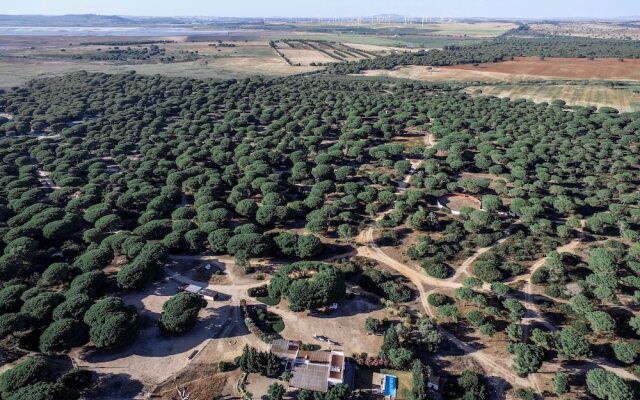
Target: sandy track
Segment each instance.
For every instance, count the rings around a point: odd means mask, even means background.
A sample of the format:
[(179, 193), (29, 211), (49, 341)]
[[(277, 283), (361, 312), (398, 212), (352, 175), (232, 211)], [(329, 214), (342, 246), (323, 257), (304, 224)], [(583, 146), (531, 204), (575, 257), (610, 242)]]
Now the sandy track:
[[(530, 269), (529, 273), (522, 278), (518, 279), (512, 282), (517, 282), (522, 281), (526, 287), (525, 292), (525, 300), (523, 304), (528, 311), (522, 321), (523, 329), (523, 342), (527, 341), (529, 337), (530, 329), (533, 323), (540, 323), (547, 329), (551, 331), (558, 331), (557, 327), (544, 318), (533, 300), (531, 299), (533, 286), (531, 279), (533, 275), (537, 270), (545, 265), (547, 257), (543, 257), (534, 263)], [(624, 379), (638, 381), (640, 381), (639, 378), (625, 369), (616, 365), (601, 357), (593, 357), (593, 358), (585, 360), (585, 364), (578, 368), (585, 370), (591, 369), (589, 363), (594, 364), (600, 367), (615, 373)], [(560, 246), (555, 250), (559, 253), (574, 253), (583, 240), (585, 235), (581, 232), (579, 237), (564, 245)]]
[[(387, 255), (375, 242), (373, 236), (375, 220), (361, 232), (356, 241), (363, 244), (356, 249), (358, 255), (371, 258), (395, 270), (409, 279), (418, 289), (422, 306), (430, 317), (435, 318), (435, 314), (427, 302), (428, 295), (436, 289), (426, 292), (425, 285), (438, 288), (446, 287), (454, 289), (462, 286), (461, 283), (450, 280), (443, 280), (431, 277), (404, 264)], [(483, 351), (469, 345), (441, 327), (438, 327), (446, 339), (466, 354), (474, 358), (484, 367), (487, 374), (495, 375), (508, 380), (511, 385), (527, 387), (534, 383), (529, 379), (523, 378), (512, 372), (511, 368), (506, 364)], [(435, 139), (430, 133), (424, 140), (427, 147), (435, 146)], [(408, 182), (414, 171), (411, 171), (404, 180)], [(377, 216), (376, 221), (382, 218), (385, 213), (381, 213)], [(404, 190), (399, 187), (398, 192)]]
[(491, 245), (490, 246), (478, 249), (473, 255), (468, 258), (459, 266), (454, 275), (446, 279), (446, 281), (457, 281), (463, 274), (468, 275), (467, 269), (483, 254), (487, 252), (508, 239), (512, 230), (519, 224), (519, 220), (513, 223), (505, 229), (503, 237)]

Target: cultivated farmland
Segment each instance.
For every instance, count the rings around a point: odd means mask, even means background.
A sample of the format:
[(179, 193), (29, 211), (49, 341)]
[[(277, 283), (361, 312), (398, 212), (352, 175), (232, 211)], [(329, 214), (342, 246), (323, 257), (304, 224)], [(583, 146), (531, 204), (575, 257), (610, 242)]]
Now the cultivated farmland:
[(537, 85), (520, 84), (516, 85), (481, 86), (467, 88), (467, 93), (489, 95), (514, 99), (523, 98), (539, 102), (550, 102), (554, 100), (561, 99), (571, 105), (590, 106), (600, 107), (605, 106), (615, 108), (622, 112), (631, 112), (640, 111), (640, 91), (638, 87), (613, 87), (601, 85)]

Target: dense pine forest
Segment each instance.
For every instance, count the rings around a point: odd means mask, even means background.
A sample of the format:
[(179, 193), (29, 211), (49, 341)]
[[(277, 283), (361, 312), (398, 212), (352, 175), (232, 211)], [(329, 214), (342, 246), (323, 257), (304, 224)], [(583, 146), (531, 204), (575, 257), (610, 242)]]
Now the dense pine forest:
[(519, 30), (519, 36), (507, 34), (493, 40), (471, 45), (454, 45), (446, 46), (442, 49), (436, 49), (414, 52), (406, 52), (359, 61), (333, 64), (328, 69), (331, 73), (342, 74), (349, 74), (371, 69), (392, 69), (399, 66), (409, 65), (442, 66), (461, 64), (473, 64), (504, 61), (518, 57), (532, 56), (537, 57), (586, 58), (618, 58), (622, 61), (626, 58), (640, 58), (640, 42), (631, 40), (605, 39), (597, 39), (559, 36), (553, 37), (523, 37)]
[[(625, 114), (606, 108), (569, 107), (560, 100), (552, 104), (466, 95), (455, 86), (375, 80), (351, 80), (339, 77), (303, 77), (215, 81), (128, 74), (111, 75), (81, 72), (58, 78), (41, 79), (0, 94), (0, 302), (0, 337), (6, 347), (58, 355), (88, 343), (106, 352), (134, 341), (140, 324), (138, 313), (119, 298), (124, 293), (143, 289), (160, 277), (170, 254), (207, 252), (234, 256), (237, 263), (251, 270), (253, 258), (280, 257), (292, 263), (275, 275), (268, 290), (271, 297), (285, 296), (292, 311), (326, 306), (345, 295), (345, 283), (355, 266), (326, 263), (293, 263), (333, 254), (327, 239), (352, 238), (381, 211), (391, 211), (376, 222), (388, 242), (399, 240), (396, 228), (403, 223), (422, 235), (407, 253), (435, 278), (446, 279), (452, 262), (472, 250), (493, 243), (517, 219), (519, 226), (516, 238), (483, 255), (466, 284), (456, 291), (459, 302), (475, 303), (493, 317), (469, 313), (465, 318), (488, 334), (500, 329), (517, 338), (524, 309), (516, 299), (503, 300), (507, 290), (499, 282), (522, 273), (525, 261), (533, 260), (578, 236), (583, 219), (588, 233), (598, 240), (588, 263), (558, 257), (537, 272), (537, 282), (548, 286), (550, 297), (568, 298), (559, 283), (578, 280), (583, 291), (566, 302), (559, 317), (567, 327), (556, 336), (540, 331), (532, 336), (533, 344), (515, 340), (509, 351), (516, 355), (514, 368), (521, 376), (539, 369), (545, 351), (565, 354), (569, 360), (590, 357), (588, 334), (602, 330), (615, 333), (603, 311), (614, 300), (636, 305), (640, 302), (640, 140), (640, 113)], [(640, 49), (634, 44), (602, 43), (596, 47), (587, 39), (548, 41), (502, 39), (490, 44), (386, 57), (334, 65), (333, 71), (342, 73), (407, 64), (437, 65), (498, 60), (517, 55), (639, 57)], [(34, 358), (27, 367), (41, 372), (26, 379), (3, 375), (0, 380), (3, 398), (26, 399), (36, 391), (73, 396), (87, 378), (75, 369), (64, 375), (52, 373), (43, 359)], [(173, 297), (159, 321), (161, 329), (181, 334), (191, 328), (202, 303), (183, 294)], [(617, 316), (618, 334), (612, 333), (622, 363), (632, 365), (637, 356), (628, 347), (638, 339), (638, 317)], [(441, 195), (467, 193), (482, 199), (484, 210), (464, 209), (459, 218), (429, 210)], [(368, 272), (368, 286), (399, 303), (407, 301), (411, 294), (384, 277)], [(393, 352), (400, 342), (387, 330), (382, 357), (407, 367), (413, 353)], [(449, 299), (430, 297), (444, 319), (456, 324), (460, 316)], [(631, 393), (626, 383), (593, 373), (592, 393), (608, 378), (623, 395)], [(409, 157), (422, 159), (404, 192), (397, 191), (402, 177), (410, 171)], [(431, 147), (401, 140), (429, 131), (438, 143)], [(493, 283), (491, 296), (473, 292), (484, 282)], [(313, 270), (310, 279), (291, 278), (296, 271)], [(428, 319), (422, 321), (426, 333), (436, 330)], [(375, 331), (380, 325), (372, 321), (368, 329)]]

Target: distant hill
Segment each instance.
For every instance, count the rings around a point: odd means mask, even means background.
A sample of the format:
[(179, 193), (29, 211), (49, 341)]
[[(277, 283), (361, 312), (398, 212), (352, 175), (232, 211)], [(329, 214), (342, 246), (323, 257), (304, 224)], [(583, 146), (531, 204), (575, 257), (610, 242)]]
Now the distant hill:
[(114, 15), (76, 14), (70, 15), (61, 15), (57, 16), (41, 15), (0, 15), (0, 25), (9, 26), (110, 26), (133, 25), (160, 24), (181, 24), (185, 22), (179, 18), (159, 17), (125, 17)]

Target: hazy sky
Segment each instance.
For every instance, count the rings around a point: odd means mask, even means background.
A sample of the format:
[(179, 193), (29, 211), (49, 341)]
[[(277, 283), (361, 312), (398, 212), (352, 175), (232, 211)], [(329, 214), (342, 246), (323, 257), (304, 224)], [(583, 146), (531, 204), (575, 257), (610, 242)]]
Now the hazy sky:
[(640, 16), (640, 0), (448, 0), (444, 1), (440, 0), (3, 0), (0, 14), (49, 14), (53, 15), (86, 13), (128, 15), (159, 16), (300, 16), (323, 17), (369, 15), (391, 13), (416, 16), (451, 17), (515, 17), (534, 18), (557, 17), (577, 17), (606, 18), (622, 16)]

